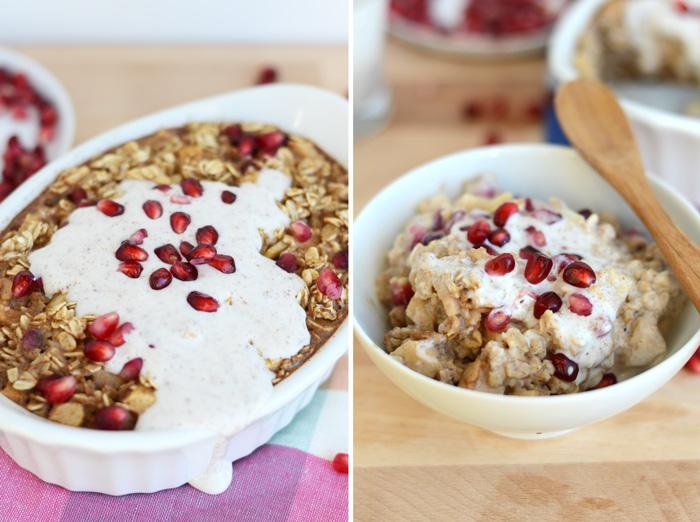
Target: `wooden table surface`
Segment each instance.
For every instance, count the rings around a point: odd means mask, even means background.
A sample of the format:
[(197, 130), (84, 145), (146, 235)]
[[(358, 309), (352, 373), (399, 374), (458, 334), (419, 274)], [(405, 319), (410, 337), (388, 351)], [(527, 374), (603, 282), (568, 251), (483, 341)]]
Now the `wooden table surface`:
[[(354, 343), (354, 512), (356, 521), (404, 520), (547, 521), (609, 520), (700, 521), (700, 377), (683, 370), (668, 384), (635, 407), (612, 418), (558, 438), (534, 441), (510, 439), (464, 424), (430, 410), (398, 389), (375, 367), (356, 339)], [(442, 155), (482, 144), (487, 133), (496, 130), (508, 141), (541, 141), (542, 127), (522, 116), (522, 109), (545, 95), (545, 67), (541, 58), (503, 64), (465, 63), (438, 59), (390, 41), (387, 56), (387, 70), (396, 105), (395, 115), (389, 127), (378, 135), (354, 144), (354, 208), (355, 216), (379, 189), (411, 168)], [(509, 102), (510, 113), (503, 122), (492, 119), (464, 121), (461, 107), (471, 100), (482, 101), (501, 95)]]

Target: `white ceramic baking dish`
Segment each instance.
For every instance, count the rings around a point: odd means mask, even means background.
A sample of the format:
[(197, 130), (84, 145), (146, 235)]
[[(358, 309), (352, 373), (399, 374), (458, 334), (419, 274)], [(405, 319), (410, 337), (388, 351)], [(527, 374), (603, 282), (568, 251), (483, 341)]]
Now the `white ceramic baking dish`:
[[(119, 432), (106, 432), (62, 425), (31, 414), (0, 394), (0, 447), (20, 465), (44, 480), (75, 491), (92, 491), (116, 495), (140, 492), (150, 492), (176, 487), (188, 482), (208, 493), (220, 493), (229, 485), (232, 473), (231, 462), (249, 454), (289, 423), (298, 411), (307, 405), (319, 385), (329, 376), (337, 361), (347, 350), (349, 333), (346, 321), (325, 345), (292, 375), (274, 387), (272, 395), (251, 424), (233, 436), (221, 440), (212, 432), (196, 429)], [(349, 110), (347, 100), (329, 92), (309, 86), (276, 84), (248, 89), (190, 103), (145, 117), (119, 127), (88, 141), (45, 167), (16, 190), (0, 207), (0, 230), (55, 179), (59, 172), (127, 141), (150, 134), (162, 128), (176, 127), (192, 121), (252, 121), (269, 123), (312, 140), (345, 167), (348, 163), (349, 139), (348, 124)]]
[[(689, 199), (696, 204), (700, 204), (700, 176), (696, 175), (695, 170), (700, 164), (700, 118), (688, 116), (655, 107), (622, 96), (620, 102), (631, 122), (646, 168), (669, 182), (677, 188)], [(556, 23), (549, 44), (547, 60), (548, 64), (548, 71), (557, 86), (580, 77), (574, 63), (574, 56), (580, 36), (584, 32), (599, 9), (607, 0), (577, 0)], [(661, 88), (659, 96), (673, 96), (680, 95), (681, 91), (670, 90)]]

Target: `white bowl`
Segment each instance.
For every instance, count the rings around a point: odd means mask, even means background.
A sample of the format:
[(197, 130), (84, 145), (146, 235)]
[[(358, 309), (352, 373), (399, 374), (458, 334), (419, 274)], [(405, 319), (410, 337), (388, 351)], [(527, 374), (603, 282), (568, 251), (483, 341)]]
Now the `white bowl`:
[[(354, 223), (353, 312), (355, 333), (374, 363), (399, 387), (418, 401), (437, 411), (454, 418), (507, 436), (521, 438), (543, 438), (555, 436), (614, 415), (636, 404), (662, 386), (684, 365), (700, 343), (700, 317), (690, 302), (686, 305), (667, 336), (668, 354), (662, 362), (641, 374), (610, 387), (577, 394), (542, 397), (505, 396), (464, 389), (428, 378), (404, 366), (381, 348), (384, 335), (390, 328), (387, 311), (376, 297), (375, 280), (386, 265), (386, 256), (396, 237), (415, 213), (416, 205), (428, 197), (443, 192), (453, 198), (459, 195), (463, 181), (481, 173), (495, 172), (504, 190), (546, 201), (552, 196), (560, 197), (574, 209), (587, 207), (595, 211), (606, 210), (614, 212), (625, 227), (645, 228), (625, 202), (570, 148), (548, 145), (506, 145), (476, 149), (451, 155), (417, 168), (389, 185), (366, 206)], [(700, 215), (677, 192), (661, 181), (651, 178), (652, 186), (672, 218), (694, 241), (700, 242)]]
[[(272, 395), (251, 424), (231, 437), (221, 440), (212, 432), (197, 429), (120, 432), (106, 432), (62, 425), (31, 414), (0, 394), (0, 447), (20, 465), (44, 480), (75, 491), (92, 491), (116, 495), (173, 488), (192, 481), (207, 469), (214, 454), (224, 455), (225, 464), (210, 482), (196, 481), (195, 486), (209, 493), (217, 493), (226, 489), (231, 479), (231, 462), (249, 454), (289, 423), (297, 412), (307, 404), (318, 387), (330, 374), (337, 361), (347, 350), (348, 332), (347, 320), (325, 345), (293, 374), (274, 387)], [(0, 230), (66, 168), (80, 164), (92, 157), (127, 141), (150, 134), (162, 128), (176, 127), (192, 121), (251, 121), (269, 123), (312, 140), (345, 167), (348, 162), (348, 103), (344, 98), (320, 89), (298, 85), (273, 84), (235, 92), (198, 101), (160, 112), (126, 124), (88, 141), (45, 167), (13, 192), (0, 208)]]
[[(52, 161), (72, 147), (75, 133), (75, 112), (70, 98), (62, 84), (51, 72), (39, 63), (20, 53), (0, 46), (0, 67), (15, 73), (24, 72), (34, 88), (56, 108), (58, 115), (55, 137), (45, 147), (47, 161)], [(39, 126), (36, 122), (23, 122), (13, 124), (11, 128), (0, 128), (0, 151), (4, 150), (8, 138), (17, 133), (24, 148), (34, 148), (37, 144), (38, 137), (34, 128)], [(0, 172), (4, 165), (0, 153)]]
[[(700, 164), (700, 118), (683, 115), (642, 103), (622, 96), (620, 102), (631, 123), (641, 151), (646, 168), (664, 178), (696, 204), (700, 204), (700, 178), (694, 174), (693, 167)], [(557, 22), (549, 42), (547, 58), (549, 74), (555, 82), (555, 87), (569, 81), (577, 79), (580, 75), (574, 64), (574, 57), (580, 36), (587, 29), (598, 10), (607, 0), (579, 0), (573, 4)], [(680, 92), (661, 88), (660, 96), (680, 96)]]

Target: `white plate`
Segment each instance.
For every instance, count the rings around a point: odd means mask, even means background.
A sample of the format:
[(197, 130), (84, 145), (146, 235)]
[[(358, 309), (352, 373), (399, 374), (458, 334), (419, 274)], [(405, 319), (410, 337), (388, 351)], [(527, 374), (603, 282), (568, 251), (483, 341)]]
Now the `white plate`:
[[(330, 374), (338, 359), (346, 352), (348, 344), (348, 328), (346, 320), (328, 342), (301, 367), (275, 387), (270, 399), (250, 425), (226, 440), (220, 441), (214, 433), (196, 429), (122, 432), (106, 432), (62, 425), (31, 414), (0, 394), (0, 447), (21, 466), (45, 480), (75, 491), (93, 491), (115, 495), (140, 492), (150, 492), (176, 487), (194, 480), (208, 468), (215, 451), (224, 456), (225, 463), (208, 483), (198, 481), (196, 487), (210, 493), (218, 493), (226, 489), (231, 479), (231, 462), (247, 455), (266, 442), (280, 429), (287, 425), (298, 411), (308, 403), (318, 387)], [(264, 122), (309, 138), (345, 167), (348, 163), (349, 137), (348, 127), (349, 107), (344, 98), (317, 88), (299, 85), (272, 84), (217, 96), (166, 110), (123, 125), (86, 142), (45, 167), (13, 192), (0, 208), (0, 230), (66, 168), (81, 164), (93, 156), (133, 139), (148, 135), (162, 128), (177, 127), (191, 121)]]

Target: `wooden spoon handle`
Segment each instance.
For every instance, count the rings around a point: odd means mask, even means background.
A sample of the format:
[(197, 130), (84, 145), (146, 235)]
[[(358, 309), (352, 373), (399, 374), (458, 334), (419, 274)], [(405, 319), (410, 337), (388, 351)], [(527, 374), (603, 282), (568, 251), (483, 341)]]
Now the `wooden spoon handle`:
[(597, 83), (580, 80), (563, 85), (555, 97), (555, 106), (562, 128), (571, 142), (588, 163), (608, 181), (628, 203), (646, 226), (696, 308), (700, 312), (700, 249), (677, 226), (668, 215), (653, 191), (647, 179), (632, 130), (626, 117), (613, 93), (606, 87)]

